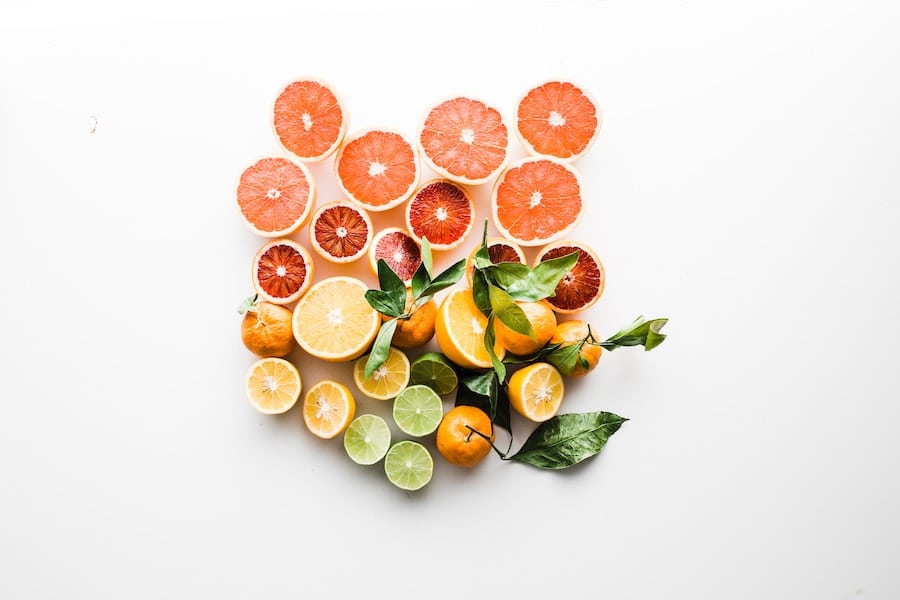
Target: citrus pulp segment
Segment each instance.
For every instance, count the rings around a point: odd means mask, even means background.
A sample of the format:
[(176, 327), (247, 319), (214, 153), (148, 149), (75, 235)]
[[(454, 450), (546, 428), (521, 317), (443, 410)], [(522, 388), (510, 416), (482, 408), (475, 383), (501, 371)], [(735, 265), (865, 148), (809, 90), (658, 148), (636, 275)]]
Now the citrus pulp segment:
[(281, 237), (291, 234), (304, 224), (309, 216), (316, 199), (316, 190), (313, 178), (306, 166), (281, 157), (261, 158), (245, 169), (240, 176), (236, 191), (236, 200), (242, 220), (252, 232), (265, 237)]
[(329, 203), (319, 207), (312, 216), (309, 228), (309, 240), (314, 250), (328, 261), (336, 263), (348, 263), (357, 260), (367, 252), (374, 236), (374, 226), (367, 212), (348, 201), (341, 200)]
[(374, 340), (381, 323), (381, 315), (369, 305), (365, 297), (368, 286), (357, 278), (346, 276), (332, 276), (315, 283), (300, 299), (294, 309), (292, 325), (294, 335), (301, 348), (312, 356), (331, 362), (341, 362), (356, 359), (368, 350)]
[(411, 236), (421, 245), (423, 238), (427, 238), (432, 248), (436, 250), (448, 250), (459, 246), (467, 237), (472, 229), (475, 217), (475, 205), (467, 191), (457, 184), (449, 180), (434, 180), (420, 187), (406, 205), (405, 212), (406, 226)]
[(387, 227), (376, 233), (368, 252), (370, 265), (373, 271), (377, 274), (377, 264), (379, 259), (383, 259), (400, 278), (403, 282), (409, 284), (416, 270), (422, 261), (420, 244), (402, 227)]
[(258, 360), (252, 364), (248, 370), (245, 380), (245, 389), (251, 405), (263, 414), (281, 414), (292, 408), (299, 398), (302, 387), (302, 382), (300, 374), (296, 367), (290, 362), (284, 359), (275, 357), (266, 357)]
[(355, 415), (356, 405), (355, 400), (348, 388), (339, 382), (328, 380), (322, 380), (311, 387), (305, 396), (303, 406), (303, 419), (309, 431), (321, 439), (332, 439), (346, 430)]
[(561, 373), (551, 364), (543, 362), (534, 362), (514, 372), (509, 380), (508, 389), (510, 404), (519, 414), (532, 421), (541, 422), (545, 421), (557, 414), (564, 396), (564, 385)]
[(430, 387), (423, 385), (412, 385), (407, 387), (394, 398), (392, 410), (393, 417), (400, 430), (411, 436), (420, 437), (433, 433), (437, 428), (443, 415), (443, 405), (440, 396)]
[(409, 383), (410, 375), (410, 361), (405, 353), (395, 348), (390, 348), (386, 359), (372, 373), (369, 377), (365, 377), (365, 366), (369, 356), (368, 354), (361, 357), (354, 362), (353, 375), (354, 381), (358, 389), (368, 397), (379, 400), (389, 400), (398, 395)]
[[(440, 303), (435, 325), (435, 336), (441, 352), (454, 363), (460, 367), (472, 369), (488, 369), (493, 365), (483, 342), (488, 319), (475, 304), (471, 289), (467, 287), (455, 287), (449, 292)], [(495, 343), (494, 350), (498, 358), (502, 359), (505, 354), (505, 348)]]
[(494, 185), (491, 202), (492, 215), (494, 224), (503, 236), (523, 246), (539, 246), (561, 238), (572, 230), (579, 222), (583, 213), (581, 180), (578, 172), (570, 165), (556, 158), (544, 157), (529, 157), (514, 162), (501, 173)]
[(384, 466), (386, 475), (389, 481), (400, 489), (411, 491), (420, 489), (429, 483), (432, 477), (434, 465), (432, 456), (425, 446), (415, 441), (409, 440), (403, 440), (392, 445), (386, 454)]
[(359, 415), (353, 419), (344, 433), (343, 443), (348, 456), (356, 463), (362, 465), (371, 465), (376, 463), (384, 457), (390, 447), (391, 439), (391, 433), (386, 421), (380, 416), (368, 413)]
[(431, 388), (439, 395), (444, 396), (454, 391), (458, 385), (458, 376), (455, 369), (449, 360), (441, 353), (432, 351), (424, 353), (411, 363), (409, 385), (425, 385)]
[(516, 112), (516, 131), (521, 142), (530, 154), (553, 156), (568, 161), (576, 160), (587, 152), (599, 133), (602, 122), (600, 109), (589, 93), (582, 87), (570, 81), (557, 80), (545, 82), (530, 89), (518, 102)]
[(368, 210), (375, 211), (388, 210), (406, 201), (414, 191), (419, 179), (419, 161), (414, 145), (399, 132), (381, 129), (369, 129), (357, 133), (345, 139), (335, 158), (335, 172), (337, 181), (341, 189), (349, 198)]
[(606, 277), (604, 266), (594, 250), (584, 242), (565, 240), (549, 244), (538, 251), (535, 260), (535, 265), (549, 259), (556, 258), (578, 251), (579, 255), (577, 262), (562, 278), (556, 287), (554, 295), (546, 299), (557, 313), (569, 314), (588, 309), (598, 301), (604, 290)]
[(273, 112), (273, 124), (276, 135), (284, 148), (303, 161), (312, 162), (320, 161), (335, 152), (346, 134), (347, 116), (340, 98), (334, 89), (325, 81), (314, 78), (304, 78), (290, 83), (282, 89), (275, 100)]
[(263, 245), (257, 252), (252, 262), (252, 283), (260, 298), (276, 304), (288, 304), (294, 302), (304, 294), (310, 286), (314, 273), (314, 264), (308, 251), (296, 241), (285, 239), (273, 240)]
[(480, 100), (463, 96), (459, 96), (442, 102), (430, 108), (420, 126), (417, 138), (422, 155), (429, 167), (437, 173), (458, 183), (476, 185), (487, 182), (501, 170), (508, 160), (509, 148), (509, 134), (499, 111)]
[[(490, 237), (486, 240), (490, 261), (495, 264), (502, 262), (514, 262), (522, 264), (526, 264), (526, 258), (524, 253), (520, 246), (513, 242), (503, 237)], [(471, 286), (475, 263), (475, 255), (480, 248), (480, 244), (473, 248), (467, 258), (466, 273), (466, 277), (469, 284)]]

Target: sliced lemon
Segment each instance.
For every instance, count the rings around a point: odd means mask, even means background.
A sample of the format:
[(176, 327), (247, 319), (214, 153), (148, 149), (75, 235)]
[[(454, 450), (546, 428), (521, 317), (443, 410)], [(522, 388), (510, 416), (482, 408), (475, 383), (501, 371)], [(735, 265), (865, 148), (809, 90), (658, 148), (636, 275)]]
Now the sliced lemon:
[(564, 396), (564, 385), (562, 376), (558, 370), (549, 363), (537, 362), (515, 371), (509, 379), (508, 394), (511, 406), (520, 414), (531, 421), (540, 422), (546, 421), (557, 414)]
[(397, 396), (408, 384), (410, 377), (411, 367), (409, 359), (405, 353), (395, 348), (391, 348), (386, 359), (369, 377), (365, 377), (365, 366), (369, 355), (364, 355), (355, 362), (353, 372), (354, 381), (359, 390), (368, 397), (379, 400), (388, 400)]
[(281, 414), (291, 409), (299, 398), (302, 387), (302, 382), (300, 374), (296, 367), (290, 362), (282, 358), (268, 357), (259, 360), (252, 364), (247, 373), (245, 380), (246, 393), (251, 404), (260, 412), (266, 414)]
[(311, 433), (323, 439), (330, 439), (335, 437), (346, 430), (355, 415), (356, 403), (349, 389), (343, 384), (330, 380), (322, 380), (314, 385), (306, 394), (303, 405), (303, 416), (305, 424)]

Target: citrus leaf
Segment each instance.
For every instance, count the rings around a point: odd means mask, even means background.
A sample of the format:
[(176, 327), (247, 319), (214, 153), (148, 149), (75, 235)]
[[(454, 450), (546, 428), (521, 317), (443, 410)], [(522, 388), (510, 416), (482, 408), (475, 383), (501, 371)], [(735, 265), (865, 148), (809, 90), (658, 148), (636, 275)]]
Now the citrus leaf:
[(647, 321), (643, 316), (638, 316), (632, 323), (598, 345), (611, 351), (619, 347), (643, 345), (646, 351), (651, 350), (661, 344), (667, 336), (659, 332), (667, 322), (668, 318), (658, 318)]
[(557, 348), (547, 354), (545, 360), (554, 366), (564, 375), (571, 375), (580, 361), (580, 352), (583, 342), (563, 346), (557, 346)]
[(474, 256), (474, 264), (476, 269), (481, 269), (489, 267), (493, 264), (490, 259), (487, 242), (488, 225), (488, 221), (486, 218), (483, 231), (481, 244)]
[(255, 292), (254, 294), (246, 298), (241, 302), (237, 308), (237, 312), (242, 315), (254, 309), (258, 296)]
[(376, 310), (391, 317), (398, 317), (403, 314), (405, 307), (405, 297), (403, 304), (398, 306), (394, 297), (386, 291), (369, 289), (364, 294), (365, 298), (370, 306)]
[(605, 445), (609, 437), (614, 434), (627, 419), (609, 412), (589, 412), (557, 415), (539, 425), (528, 438), (516, 454), (508, 457), (508, 459), (545, 469), (561, 469), (569, 467), (599, 453)]
[(505, 365), (497, 356), (494, 348), (496, 341), (494, 326), (495, 315), (491, 314), (488, 318), (484, 333), (484, 346), (490, 358), (493, 368), (497, 375), (499, 381), (505, 381), (506, 377), (506, 369)]
[(393, 316), (402, 314), (404, 310), (406, 301), (406, 285), (402, 280), (383, 259), (379, 259), (377, 265), (377, 272), (380, 289), (387, 294), (391, 307), (395, 309), (390, 313)]
[(491, 312), (491, 306), (488, 288), (489, 284), (486, 279), (484, 272), (479, 269), (475, 269), (473, 273), (472, 290), (474, 302), (481, 312), (487, 317)]
[(490, 278), (498, 285), (507, 290), (511, 285), (515, 289), (515, 285), (527, 285), (527, 281), (530, 276), (531, 268), (524, 264), (515, 262), (501, 262), (492, 265), (490, 269)]
[(433, 295), (440, 291), (453, 285), (459, 281), (465, 272), (466, 263), (466, 259), (461, 259), (436, 276), (424, 289), (422, 295)]
[(411, 280), (411, 292), (414, 299), (420, 298), (425, 290), (431, 283), (431, 279), (426, 266), (424, 262), (420, 262)]
[(427, 273), (431, 278), (433, 272), (433, 260), (430, 243), (427, 238), (423, 236), (421, 245), (420, 246), (420, 254), (422, 265), (424, 265)]
[(488, 414), (494, 425), (502, 428), (511, 433), (510, 410), (508, 398), (503, 388), (500, 384), (495, 371), (480, 372), (464, 371), (460, 377), (460, 385), (457, 390), (455, 405), (469, 405), (478, 407)]
[(398, 321), (395, 317), (382, 323), (374, 341), (365, 365), (364, 374), (366, 378), (370, 377), (373, 372), (384, 362), (389, 354), (391, 343)]
[(552, 296), (559, 282), (572, 268), (578, 260), (579, 252), (576, 250), (569, 254), (544, 261), (532, 268), (526, 278), (518, 280), (507, 286), (506, 290), (514, 299), (522, 301), (535, 301)]
[(533, 338), (535, 335), (531, 323), (522, 308), (516, 304), (515, 300), (506, 292), (494, 285), (488, 283), (489, 298), (493, 314), (505, 325), (510, 329), (514, 331)]

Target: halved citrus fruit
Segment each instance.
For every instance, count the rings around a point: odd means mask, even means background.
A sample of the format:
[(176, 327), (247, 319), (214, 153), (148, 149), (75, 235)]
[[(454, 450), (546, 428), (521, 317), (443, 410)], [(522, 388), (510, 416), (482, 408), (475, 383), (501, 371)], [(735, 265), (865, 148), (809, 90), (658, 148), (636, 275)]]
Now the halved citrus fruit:
[(337, 181), (342, 191), (352, 200), (370, 211), (384, 211), (399, 205), (408, 199), (417, 185), (419, 176), (419, 163), (415, 148), (400, 132), (382, 129), (369, 129), (353, 134), (344, 141), (335, 158), (335, 172)]
[(369, 357), (368, 353), (354, 362), (353, 375), (354, 381), (358, 389), (368, 397), (379, 400), (389, 400), (395, 398), (409, 384), (411, 367), (409, 359), (405, 353), (395, 348), (390, 348), (388, 355), (382, 364), (375, 369), (369, 377), (365, 377), (365, 366)]
[(432, 478), (434, 465), (432, 456), (426, 447), (418, 442), (410, 440), (402, 440), (392, 445), (386, 454), (384, 468), (388, 480), (398, 488), (409, 491), (415, 491), (427, 485)]
[[(455, 364), (464, 368), (477, 369), (486, 369), (492, 366), (490, 357), (484, 345), (484, 340), (487, 318), (476, 306), (471, 289), (467, 287), (455, 287), (449, 292), (440, 303), (435, 325), (436, 339), (441, 352)], [(496, 356), (502, 359), (505, 354), (505, 349), (496, 343), (494, 347)]]
[(332, 439), (346, 430), (355, 416), (356, 404), (351, 392), (346, 386), (338, 382), (330, 380), (322, 380), (312, 386), (305, 396), (303, 407), (303, 415), (304, 421), (309, 431), (318, 437), (325, 439)]
[(420, 187), (406, 205), (405, 214), (406, 225), (411, 236), (420, 244), (423, 238), (427, 238), (433, 250), (448, 250), (459, 246), (467, 237), (472, 229), (475, 216), (475, 205), (467, 191), (457, 184), (448, 180), (433, 180)]
[(305, 165), (281, 157), (261, 158), (245, 169), (241, 175), (236, 190), (236, 200), (243, 221), (252, 232), (265, 237), (279, 237), (291, 234), (304, 224), (309, 216), (315, 201), (316, 190), (313, 178)]
[(314, 264), (308, 251), (300, 244), (290, 239), (280, 239), (268, 242), (257, 251), (252, 263), (252, 282), (260, 298), (276, 304), (288, 304), (294, 302), (306, 292), (312, 282), (314, 271)]
[(368, 252), (370, 265), (373, 271), (377, 274), (377, 264), (379, 259), (383, 259), (400, 278), (407, 284), (411, 282), (413, 275), (422, 261), (420, 244), (402, 227), (387, 227), (376, 233)]
[(531, 154), (552, 156), (569, 161), (575, 160), (587, 152), (599, 133), (602, 122), (600, 109), (589, 93), (581, 87), (570, 81), (554, 80), (536, 86), (524, 94), (517, 104), (516, 119), (516, 131), (525, 148)]
[(273, 112), (273, 124), (276, 135), (284, 148), (303, 161), (312, 162), (321, 160), (331, 155), (338, 147), (346, 134), (347, 116), (340, 98), (336, 92), (328, 83), (316, 78), (304, 78), (290, 83), (281, 90), (276, 99)]
[(557, 313), (568, 314), (588, 309), (598, 301), (604, 290), (606, 277), (604, 266), (593, 249), (584, 242), (567, 240), (551, 243), (539, 250), (535, 258), (535, 265), (546, 260), (563, 256), (578, 251), (579, 255), (577, 262), (562, 278), (556, 287), (555, 294), (545, 299)]
[(367, 252), (374, 236), (373, 223), (365, 210), (348, 201), (339, 200), (320, 206), (312, 216), (309, 228), (309, 240), (314, 250), (328, 261), (336, 263), (348, 263), (357, 260)]
[(509, 380), (508, 393), (510, 404), (517, 412), (531, 421), (540, 422), (546, 421), (557, 414), (564, 396), (564, 385), (562, 376), (558, 370), (550, 364), (545, 362), (537, 362), (528, 365), (514, 372)]
[[(524, 253), (520, 246), (513, 242), (505, 238), (499, 237), (489, 237), (487, 240), (488, 254), (492, 263), (496, 264), (502, 262), (514, 262), (526, 264), (526, 258)], [(475, 263), (475, 255), (480, 248), (480, 244), (474, 247), (467, 258), (466, 274), (467, 281), (471, 286)]]
[(494, 185), (491, 204), (494, 223), (501, 234), (523, 246), (537, 246), (559, 239), (569, 233), (580, 221), (583, 211), (581, 192), (582, 188), (579, 174), (572, 166), (556, 158), (544, 157), (531, 157), (517, 160), (501, 173)]
[(429, 167), (437, 173), (456, 182), (472, 185), (478, 185), (491, 179), (501, 170), (508, 160), (509, 148), (509, 134), (499, 111), (478, 99), (461, 96), (441, 102), (430, 109), (420, 126), (417, 139), (424, 158)]
[(300, 299), (294, 309), (292, 327), (295, 338), (302, 349), (312, 356), (331, 362), (341, 362), (356, 359), (369, 349), (381, 325), (381, 314), (371, 307), (365, 298), (368, 286), (357, 278), (346, 276), (332, 276), (315, 283)]
[(386, 421), (381, 416), (365, 413), (354, 418), (344, 433), (344, 447), (349, 457), (359, 465), (371, 465), (376, 463), (386, 455), (391, 443), (391, 433)]
[(292, 408), (300, 396), (302, 385), (300, 373), (292, 363), (282, 358), (268, 357), (256, 361), (249, 367), (245, 380), (245, 387), (250, 404), (260, 412), (266, 414), (281, 414)]

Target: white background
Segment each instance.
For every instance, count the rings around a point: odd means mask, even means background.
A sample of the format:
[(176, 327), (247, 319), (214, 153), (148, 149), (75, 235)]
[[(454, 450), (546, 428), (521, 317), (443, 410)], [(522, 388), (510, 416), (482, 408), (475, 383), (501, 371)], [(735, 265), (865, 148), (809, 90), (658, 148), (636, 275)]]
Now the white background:
[[(620, 599), (894, 599), (900, 597), (900, 454), (898, 226), (900, 222), (900, 9), (894, 2), (690, 2), (465, 2), (425, 8), (413, 2), (344, 2), (308, 8), (261, 3), (250, 16), (236, 3), (209, 6), (167, 2), (129, 14), (112, 3), (6, 3), (0, 12), (0, 271), (4, 314), (0, 345), (0, 598), (586, 597)], [(378, 467), (362, 468), (349, 462), (339, 442), (316, 440), (304, 429), (298, 410), (276, 418), (258, 415), (243, 396), (242, 378), (253, 357), (241, 346), (236, 305), (250, 292), (249, 259), (262, 242), (244, 229), (233, 203), (234, 180), (252, 159), (279, 151), (267, 117), (279, 85), (306, 74), (324, 76), (344, 94), (352, 129), (386, 124), (412, 133), (429, 102), (456, 92), (484, 97), (509, 115), (520, 92), (545, 77), (574, 77), (597, 96), (606, 121), (591, 153), (575, 164), (585, 177), (586, 216), (573, 236), (593, 244), (607, 267), (607, 291), (588, 316), (604, 337), (639, 314), (670, 317), (667, 342), (649, 354), (631, 348), (604, 355), (596, 372), (568, 388), (565, 411), (609, 410), (630, 418), (600, 455), (567, 472), (547, 472), (490, 458), (470, 472), (437, 460), (433, 482), (418, 494), (393, 489)], [(349, 380), (349, 365), (323, 366), (297, 354), (306, 385), (326, 375)], [(337, 197), (328, 162), (314, 167), (322, 201)], [(361, 410), (384, 410), (362, 399)]]

